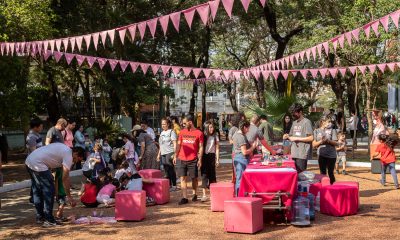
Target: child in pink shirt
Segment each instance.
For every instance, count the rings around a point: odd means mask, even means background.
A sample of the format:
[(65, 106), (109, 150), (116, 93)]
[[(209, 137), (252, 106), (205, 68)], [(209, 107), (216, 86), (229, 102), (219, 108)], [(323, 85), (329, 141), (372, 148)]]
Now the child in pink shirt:
[(110, 183), (110, 179), (107, 179), (109, 180), (104, 182), (108, 182), (108, 183), (104, 185), (98, 193), (96, 199), (100, 204), (105, 204), (106, 208), (107, 207), (114, 204), (115, 202), (115, 198), (114, 200), (116, 189), (117, 191), (117, 187), (119, 187), (119, 182), (117, 181), (112, 181), (112, 183)]

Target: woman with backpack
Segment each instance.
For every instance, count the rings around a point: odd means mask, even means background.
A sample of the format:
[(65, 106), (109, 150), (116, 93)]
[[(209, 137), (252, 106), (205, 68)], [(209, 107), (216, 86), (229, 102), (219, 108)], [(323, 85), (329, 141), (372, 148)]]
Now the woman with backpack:
[(203, 195), (200, 201), (204, 202), (208, 200), (206, 193), (207, 189), (209, 189), (210, 184), (216, 182), (216, 169), (219, 165), (219, 138), (216, 132), (215, 127), (213, 122), (206, 122), (206, 126), (204, 134), (204, 151), (201, 169)]

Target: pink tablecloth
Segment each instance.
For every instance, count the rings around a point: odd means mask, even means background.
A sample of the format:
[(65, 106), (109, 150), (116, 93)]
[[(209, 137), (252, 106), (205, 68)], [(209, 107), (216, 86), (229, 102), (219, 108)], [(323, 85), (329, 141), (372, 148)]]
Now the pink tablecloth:
[[(260, 168), (251, 168), (249, 164), (247, 169), (243, 173), (239, 190), (238, 196), (241, 197), (245, 196), (249, 193), (264, 193), (266, 192), (271, 193), (275, 193), (279, 191), (284, 192), (289, 192), (291, 196), (287, 197), (285, 196), (281, 198), (286, 206), (291, 206), (293, 197), (296, 193), (297, 189), (297, 171), (292, 168), (272, 168), (268, 167)], [(264, 204), (266, 204), (272, 200), (274, 196), (272, 195), (264, 195), (260, 196), (256, 196), (262, 198)]]
[[(277, 166), (277, 162), (271, 162), (267, 165), (262, 165), (262, 163), (260, 162), (250, 162), (247, 167), (249, 169), (265, 169), (276, 168), (280, 168), (278, 167)], [(286, 161), (282, 161), (282, 166), (280, 167), (287, 168), (291, 168), (295, 169), (295, 162), (292, 160), (284, 160)]]

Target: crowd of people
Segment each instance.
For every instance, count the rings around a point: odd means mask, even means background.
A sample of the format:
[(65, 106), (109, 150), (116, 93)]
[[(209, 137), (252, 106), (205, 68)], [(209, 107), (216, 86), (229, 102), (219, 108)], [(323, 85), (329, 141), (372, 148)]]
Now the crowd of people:
[[(144, 120), (140, 125), (135, 125), (129, 133), (121, 134), (122, 146), (111, 147), (106, 136), (95, 136), (93, 143), (81, 124), (75, 132), (76, 122), (72, 120), (59, 119), (54, 127), (49, 129), (44, 142), (40, 134), (44, 126), (40, 119), (31, 120), (31, 129), (26, 140), (28, 155), (26, 165), (32, 181), (31, 202), (36, 206), (37, 222), (47, 226), (53, 226), (64, 220), (63, 209), (68, 202), (75, 207), (76, 202), (71, 195), (69, 173), (73, 169), (81, 169), (86, 179), (79, 193), (81, 203), (87, 207), (96, 207), (100, 204), (107, 206), (113, 206), (115, 193), (122, 190), (141, 190), (144, 184), (152, 184), (152, 180), (142, 178), (138, 171), (142, 169), (159, 169), (164, 171), (164, 175), (170, 182), (170, 192), (179, 190), (177, 183), (180, 181), (181, 200), (177, 203), (181, 205), (189, 203), (189, 199), (194, 202), (198, 200), (198, 178), (200, 173), (202, 193), (200, 201), (207, 201), (209, 185), (217, 181), (216, 169), (220, 163), (220, 141), (219, 128), (211, 121), (206, 121), (202, 130), (195, 128), (193, 116), (187, 115), (180, 120), (174, 117), (161, 119), (162, 130), (158, 137)], [(232, 146), (232, 180), (235, 184), (235, 193), (238, 194), (242, 176), (253, 154), (260, 153), (264, 155), (291, 154), (298, 172), (307, 171), (307, 164), (312, 155), (312, 150), (316, 148), (320, 173), (328, 175), (331, 183), (335, 182), (335, 171), (339, 174), (339, 163), (343, 165), (342, 174), (346, 174), (346, 153), (347, 149), (346, 134), (338, 123), (338, 117), (331, 113), (325, 114), (314, 128), (309, 119), (304, 116), (303, 105), (294, 103), (283, 118), (283, 126), (282, 149), (273, 147), (275, 138), (273, 128), (267, 117), (254, 114), (248, 121), (243, 113), (237, 113), (225, 122), (229, 127), (221, 127)], [(377, 144), (374, 157), (380, 157), (382, 164), (382, 176), (381, 183), (385, 185), (385, 170), (389, 167), (397, 189), (398, 185), (394, 164), (395, 157), (393, 148), (398, 141), (389, 136), (379, 112), (373, 112), (375, 126), (371, 144)], [(348, 125), (351, 133), (352, 127), (357, 125), (358, 118), (353, 114)], [(58, 204), (58, 210), (54, 218), (52, 211), (55, 199)], [(154, 204), (154, 200), (149, 197), (146, 200), (148, 205)], [(191, 182), (192, 194), (188, 194), (188, 182)]]

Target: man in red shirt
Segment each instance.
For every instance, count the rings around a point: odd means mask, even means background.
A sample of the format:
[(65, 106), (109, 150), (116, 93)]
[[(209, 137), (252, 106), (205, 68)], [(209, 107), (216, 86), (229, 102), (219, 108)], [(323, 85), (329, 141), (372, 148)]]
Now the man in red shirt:
[(202, 163), (203, 147), (203, 133), (199, 130), (194, 127), (193, 122), (193, 117), (187, 114), (183, 120), (184, 129), (180, 131), (176, 148), (176, 158), (174, 159), (174, 163), (177, 167), (177, 172), (180, 177), (181, 181), (181, 187), (183, 198), (180, 200), (179, 205), (186, 204), (188, 203), (187, 192), (187, 175), (192, 179), (192, 184), (193, 192), (192, 201), (197, 201), (197, 195), (196, 195), (198, 183), (197, 176), (198, 178), (198, 168), (200, 168)]

